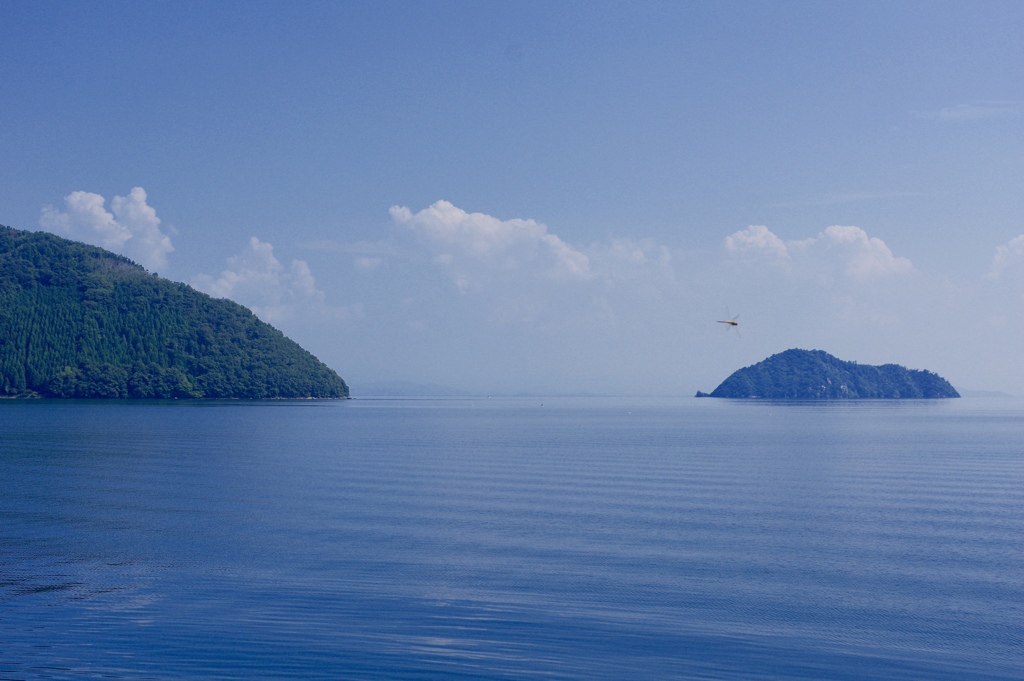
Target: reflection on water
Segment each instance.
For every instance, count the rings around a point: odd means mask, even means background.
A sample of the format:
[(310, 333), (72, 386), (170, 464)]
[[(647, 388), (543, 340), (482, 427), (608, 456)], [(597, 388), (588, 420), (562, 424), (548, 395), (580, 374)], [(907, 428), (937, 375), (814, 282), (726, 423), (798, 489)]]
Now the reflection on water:
[(1024, 521), (1024, 412), (1015, 401), (874, 402), (815, 405), (694, 400), (545, 400), (371, 400), (321, 403), (155, 402), (150, 403), (4, 402), (0, 413), (0, 678), (242, 679), (591, 678), (1017, 678), (1024, 665), (1024, 555), (1019, 540)]

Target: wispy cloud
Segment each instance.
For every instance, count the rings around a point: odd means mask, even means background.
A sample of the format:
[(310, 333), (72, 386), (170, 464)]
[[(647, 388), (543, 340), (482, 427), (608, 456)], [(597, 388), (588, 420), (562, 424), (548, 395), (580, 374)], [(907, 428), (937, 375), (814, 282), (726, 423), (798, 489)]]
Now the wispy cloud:
[(908, 192), (846, 192), (844, 193), (829, 193), (816, 197), (783, 201), (771, 204), (775, 207), (786, 208), (817, 206), (831, 206), (862, 202), (887, 200), (914, 195)]
[(370, 271), (378, 269), (383, 264), (384, 259), (379, 257), (365, 256), (355, 257), (354, 264), (357, 270)]
[(387, 240), (375, 241), (341, 242), (330, 239), (325, 239), (301, 243), (300, 248), (321, 252), (354, 254), (370, 256), (379, 256), (383, 257), (400, 255), (401, 251), (395, 243)]
[(347, 243), (326, 239), (300, 244), (301, 248), (312, 250), (322, 253), (333, 253), (351, 255), (354, 269), (360, 272), (371, 272), (379, 270), (389, 259), (404, 256), (403, 250), (392, 240), (370, 241), (363, 241)]
[(49, 204), (42, 209), (39, 224), (43, 229), (110, 250), (128, 257), (152, 271), (166, 269), (168, 262), (167, 255), (174, 250), (169, 236), (162, 231), (161, 222), (154, 209), (147, 204), (147, 194), (143, 188), (135, 186), (127, 196), (115, 196), (110, 203), (110, 212), (106, 208), (106, 199), (101, 195), (83, 191), (76, 191), (64, 197), (65, 211), (60, 210)]
[(920, 112), (918, 115), (924, 118), (931, 118), (946, 121), (968, 121), (1016, 116), (1021, 114), (1024, 109), (1024, 105), (1018, 102), (982, 102), (975, 104), (965, 103), (947, 107), (936, 111)]

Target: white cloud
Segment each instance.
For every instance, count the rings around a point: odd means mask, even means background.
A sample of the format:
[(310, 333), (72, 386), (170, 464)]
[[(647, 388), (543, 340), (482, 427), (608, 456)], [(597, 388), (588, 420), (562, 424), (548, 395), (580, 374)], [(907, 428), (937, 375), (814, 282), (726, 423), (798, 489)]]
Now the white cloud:
[(730, 254), (752, 254), (756, 256), (762, 255), (781, 258), (789, 258), (789, 253), (785, 243), (765, 226), (761, 225), (752, 225), (725, 238), (725, 247)]
[(278, 323), (289, 319), (296, 314), (311, 311), (336, 318), (362, 315), (359, 306), (333, 308), (326, 305), (324, 292), (317, 288), (313, 274), (305, 261), (293, 259), (287, 268), (274, 255), (272, 245), (253, 236), (247, 248), (240, 254), (229, 258), (227, 262), (228, 267), (217, 278), (207, 275), (200, 275), (191, 282), (196, 288), (215, 297), (228, 298), (247, 306), (262, 319), (270, 323)]
[[(590, 333), (613, 326), (629, 326), (638, 316), (638, 310), (680, 303), (672, 253), (668, 248), (649, 239), (608, 239), (586, 246), (570, 245), (538, 221), (525, 219), (501, 219), (480, 213), (469, 213), (443, 200), (417, 213), (396, 205), (390, 212), (400, 229), (395, 242), (417, 247), (419, 251), (403, 248), (410, 256), (404, 271), (413, 272), (417, 262), (431, 265), (445, 275), (444, 289), (454, 288), (464, 295), (455, 304), (472, 322), (514, 333), (558, 334), (563, 333)], [(442, 289), (428, 295), (424, 289), (424, 299), (447, 300)]]
[(528, 219), (503, 220), (483, 213), (468, 213), (446, 201), (439, 201), (416, 213), (405, 207), (393, 206), (390, 213), (395, 222), (411, 229), (436, 251), (435, 262), (450, 268), (453, 276), (463, 288), (476, 284), (485, 272), (495, 270), (522, 271), (531, 268), (538, 274), (548, 277), (583, 280), (590, 276), (590, 263), (587, 255), (571, 247), (541, 223)]
[(914, 271), (910, 259), (895, 256), (882, 240), (868, 235), (863, 229), (853, 226), (831, 226), (816, 236), (802, 240), (783, 241), (766, 227), (758, 225), (737, 232), (725, 238), (725, 248), (730, 255), (777, 263), (793, 263), (794, 270), (830, 274), (840, 271), (847, 277), (857, 280), (866, 280)]
[(1008, 268), (1024, 266), (1024, 233), (1012, 239), (1004, 245), (998, 246), (992, 260), (989, 272), (990, 278), (999, 278)]
[(169, 236), (161, 230), (161, 222), (154, 209), (147, 204), (147, 195), (143, 188), (135, 186), (127, 196), (115, 196), (111, 203), (111, 212), (106, 211), (104, 197), (98, 194), (77, 190), (64, 198), (66, 211), (62, 212), (53, 206), (47, 206), (42, 209), (39, 223), (42, 228), (70, 238), (98, 246), (126, 256), (152, 271), (166, 269), (168, 262), (167, 257), (174, 249)]
[(845, 264), (845, 273), (853, 278), (862, 280), (894, 274), (906, 273), (914, 270), (911, 261), (903, 257), (896, 257), (882, 240), (875, 237), (869, 237), (863, 229), (853, 226), (830, 226), (818, 238), (819, 243), (824, 242), (826, 248), (838, 249)]

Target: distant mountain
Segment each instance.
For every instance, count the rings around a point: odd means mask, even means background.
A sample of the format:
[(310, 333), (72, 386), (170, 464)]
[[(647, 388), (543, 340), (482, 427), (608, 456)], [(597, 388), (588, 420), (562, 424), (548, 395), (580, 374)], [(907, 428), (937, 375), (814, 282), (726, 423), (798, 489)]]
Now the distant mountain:
[(347, 398), (348, 386), (333, 370), (239, 304), (203, 294), (186, 285), (159, 278), (128, 259), (99, 248), (67, 240), (48, 233), (20, 231), (0, 225), (0, 396), (99, 398)]
[(977, 398), (996, 398), (1001, 399), (1010, 398), (1014, 398), (1015, 396), (1006, 392), (989, 390), (970, 390), (960, 389), (959, 392), (962, 397)]
[(385, 381), (356, 385), (357, 397), (363, 396), (382, 397), (464, 397), (472, 394), (465, 391), (445, 385), (429, 383), (423, 384), (410, 381), (394, 381)]
[(697, 397), (823, 400), (846, 399), (889, 399), (956, 398), (960, 396), (949, 382), (929, 371), (912, 370), (893, 364), (879, 366), (863, 365), (841, 360), (821, 350), (790, 349), (772, 356), (761, 362), (734, 372), (710, 394), (698, 392)]

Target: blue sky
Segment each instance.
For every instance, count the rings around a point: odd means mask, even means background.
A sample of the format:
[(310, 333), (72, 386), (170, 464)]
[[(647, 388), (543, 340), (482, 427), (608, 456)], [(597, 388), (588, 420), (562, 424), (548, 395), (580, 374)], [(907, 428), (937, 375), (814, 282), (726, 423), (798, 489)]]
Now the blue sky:
[[(894, 362), (938, 372), (960, 388), (1024, 392), (1024, 4), (1018, 2), (677, 2), (28, 3), (0, 0), (0, 225), (51, 231), (125, 253), (151, 270), (251, 307), (340, 372), (356, 393), (384, 381), (434, 382), (476, 392), (689, 394), (714, 388), (730, 371), (791, 347), (819, 348), (861, 363)], [(714, 322), (739, 314), (739, 335)]]

